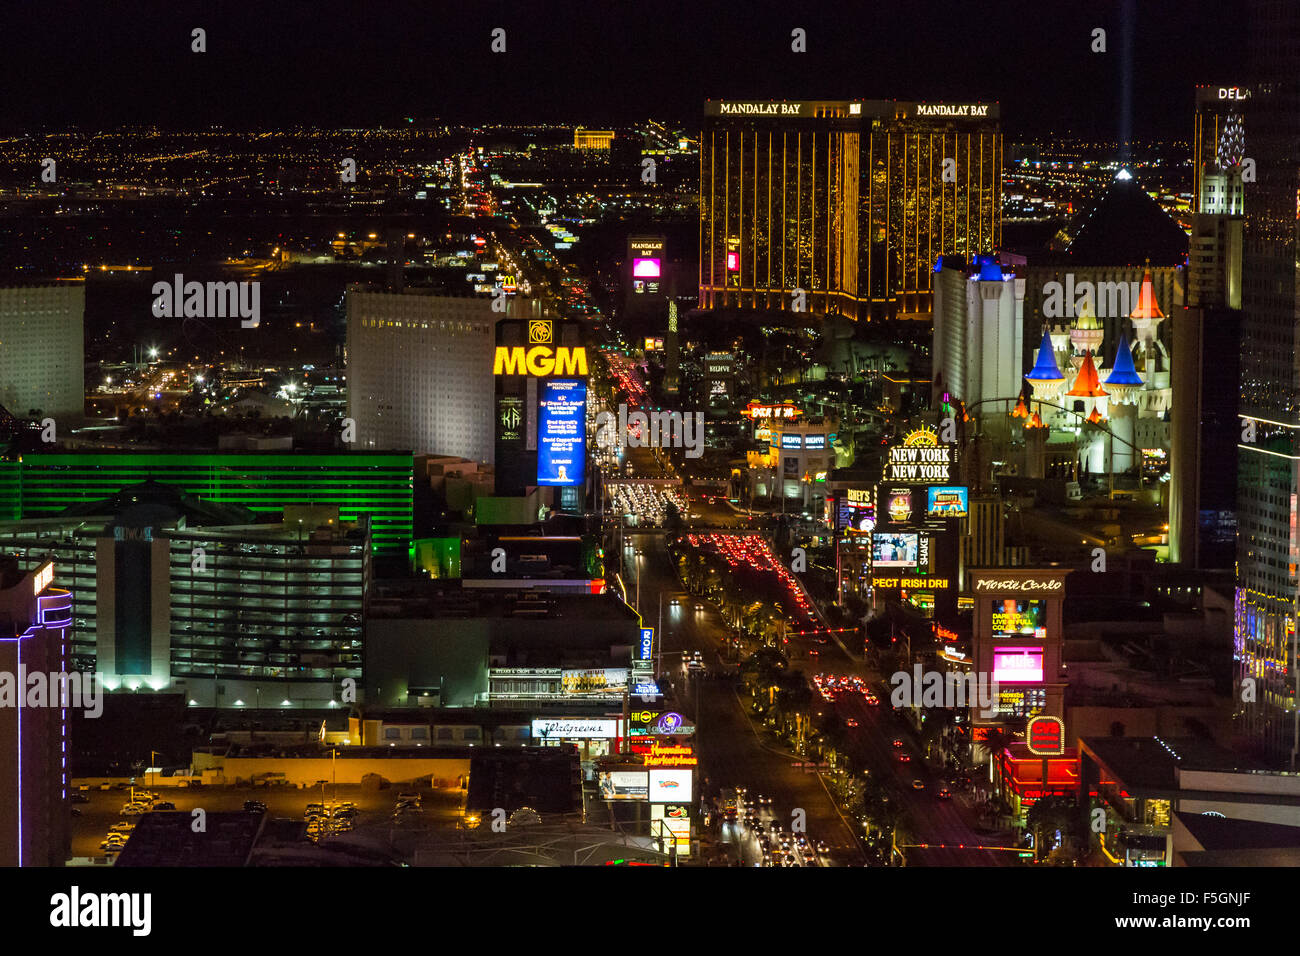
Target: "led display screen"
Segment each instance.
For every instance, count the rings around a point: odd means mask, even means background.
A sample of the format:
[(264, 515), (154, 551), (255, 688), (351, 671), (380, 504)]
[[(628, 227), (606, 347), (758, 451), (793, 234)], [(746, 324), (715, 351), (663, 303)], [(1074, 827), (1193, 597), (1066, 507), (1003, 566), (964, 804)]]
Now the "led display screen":
[(1031, 637), (1042, 639), (1046, 638), (1046, 602), (1042, 600), (1016, 599), (1012, 598), (992, 600), (992, 634), (996, 637)]
[(915, 533), (877, 533), (872, 536), (872, 557), (874, 567), (915, 567), (919, 559), (919, 535)]
[(659, 258), (635, 258), (633, 264), (633, 276), (637, 278), (660, 278), (661, 274), (661, 263)]
[(993, 657), (993, 679), (1000, 684), (1041, 683), (1043, 679), (1043, 650), (1035, 648), (1017, 648), (995, 647)]
[(585, 482), (585, 466), (586, 420), (585, 413), (586, 383), (578, 380), (551, 380), (544, 383), (542, 399), (539, 403), (539, 441), (537, 475), (537, 484), (548, 486), (582, 486)]
[(932, 486), (927, 491), (927, 515), (945, 517), (965, 517), (968, 513), (968, 488), (963, 486)]

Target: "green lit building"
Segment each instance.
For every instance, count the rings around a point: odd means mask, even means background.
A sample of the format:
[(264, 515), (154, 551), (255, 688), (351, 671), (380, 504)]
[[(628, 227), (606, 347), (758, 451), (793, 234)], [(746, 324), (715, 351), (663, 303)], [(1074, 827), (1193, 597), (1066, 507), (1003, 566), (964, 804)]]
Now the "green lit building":
[(73, 592), (69, 642), (73, 669), (98, 673), (109, 692), (180, 692), (192, 706), (235, 708), (315, 708), (343, 705), (345, 681), (363, 681), (364, 615), (372, 576), (369, 517), (343, 522), (337, 505), (289, 505), (271, 521), (261, 520), (247, 507), (202, 500), (163, 483), (149, 481), (122, 488), (100, 500), (74, 505), (59, 516), (0, 521), (0, 557), (14, 559), (25, 572), (54, 561), (54, 581)]
[(413, 511), (413, 457), (410, 453), (353, 451), (333, 453), (255, 452), (144, 452), (76, 451), (24, 455), (20, 461), (0, 461), (0, 521), (57, 516), (75, 506), (108, 498), (125, 487), (150, 480), (166, 484), (209, 502), (244, 506), (261, 520), (279, 516), (288, 505), (335, 505), (345, 523), (369, 515), (374, 551), (379, 554), (408, 554), (411, 548)]

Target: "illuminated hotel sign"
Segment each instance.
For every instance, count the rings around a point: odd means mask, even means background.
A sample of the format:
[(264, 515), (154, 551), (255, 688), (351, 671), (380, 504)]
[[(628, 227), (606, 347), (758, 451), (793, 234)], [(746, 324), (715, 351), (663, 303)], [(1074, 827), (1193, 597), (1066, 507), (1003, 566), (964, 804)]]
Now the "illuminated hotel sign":
[(538, 346), (529, 348), (497, 346), (495, 354), (493, 371), (495, 375), (527, 375), (539, 377), (573, 375), (584, 376), (589, 373), (585, 347), (560, 347)]
[(34, 595), (39, 596), (45, 589), (51, 585), (54, 575), (54, 566), (53, 562), (48, 562), (38, 569), (33, 579)]
[(797, 417), (802, 412), (796, 405), (788, 404), (764, 405), (751, 402), (741, 414), (754, 419), (766, 419), (777, 418), (789, 420)]
[(1061, 756), (1064, 752), (1065, 733), (1063, 722), (1060, 718), (1052, 716), (1036, 716), (1029, 721), (1026, 734), (1028, 750), (1035, 755), (1044, 756)]
[(985, 104), (970, 104), (956, 105), (934, 104), (916, 104), (916, 112), (918, 116), (974, 117), (984, 117), (988, 115), (989, 105)]
[(952, 462), (952, 450), (950, 446), (945, 445), (938, 447), (926, 447), (912, 446), (894, 447), (890, 449), (886, 475), (887, 480), (916, 483), (945, 482), (949, 480)]
[(1007, 579), (981, 579), (976, 582), (976, 591), (1036, 591), (1053, 592), (1062, 591), (1064, 587), (1064, 580)]
[(720, 102), (718, 106), (719, 115), (751, 115), (774, 116), (800, 116), (804, 103), (790, 103)]
[(910, 483), (946, 483), (949, 479), (952, 462), (952, 446), (939, 443), (935, 431), (923, 427), (907, 434), (901, 446), (891, 446), (886, 469), (886, 480)]

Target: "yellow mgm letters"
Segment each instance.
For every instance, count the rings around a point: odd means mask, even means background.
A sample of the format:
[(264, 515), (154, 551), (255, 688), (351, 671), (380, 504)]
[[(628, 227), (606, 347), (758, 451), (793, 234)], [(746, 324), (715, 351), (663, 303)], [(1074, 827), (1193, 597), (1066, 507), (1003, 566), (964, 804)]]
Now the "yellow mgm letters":
[(529, 375), (537, 377), (575, 375), (585, 377), (588, 373), (587, 357), (584, 347), (561, 347), (538, 346), (529, 348), (497, 346), (493, 370), (495, 375)]

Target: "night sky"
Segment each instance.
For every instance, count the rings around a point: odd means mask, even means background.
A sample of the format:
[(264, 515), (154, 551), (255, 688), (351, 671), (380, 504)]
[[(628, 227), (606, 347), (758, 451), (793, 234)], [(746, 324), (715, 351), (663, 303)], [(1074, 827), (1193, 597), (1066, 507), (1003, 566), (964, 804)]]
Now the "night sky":
[[(351, 126), (391, 125), (406, 115), (462, 122), (622, 123), (653, 116), (695, 125), (705, 98), (880, 98), (1002, 102), (1003, 129), (1013, 137), (1067, 131), (1111, 139), (1117, 135), (1122, 63), (1121, 0), (976, 3), (885, 0), (870, 3), (754, 0), (515, 0), (204, 3), (53, 2), (6, 5), (0, 34), (0, 131), (12, 132), (143, 123), (190, 128), (216, 123), (251, 128), (308, 124)], [(1138, 10), (1134, 47), (1134, 138), (1188, 137), (1194, 84), (1240, 82), (1243, 26), (1222, 0), (1130, 0)], [(208, 53), (190, 53), (190, 29), (206, 28)], [(1091, 30), (1107, 28), (1108, 54), (1090, 53)], [(792, 28), (806, 28), (808, 53), (790, 53)], [(490, 53), (490, 30), (507, 29), (507, 53)]]

